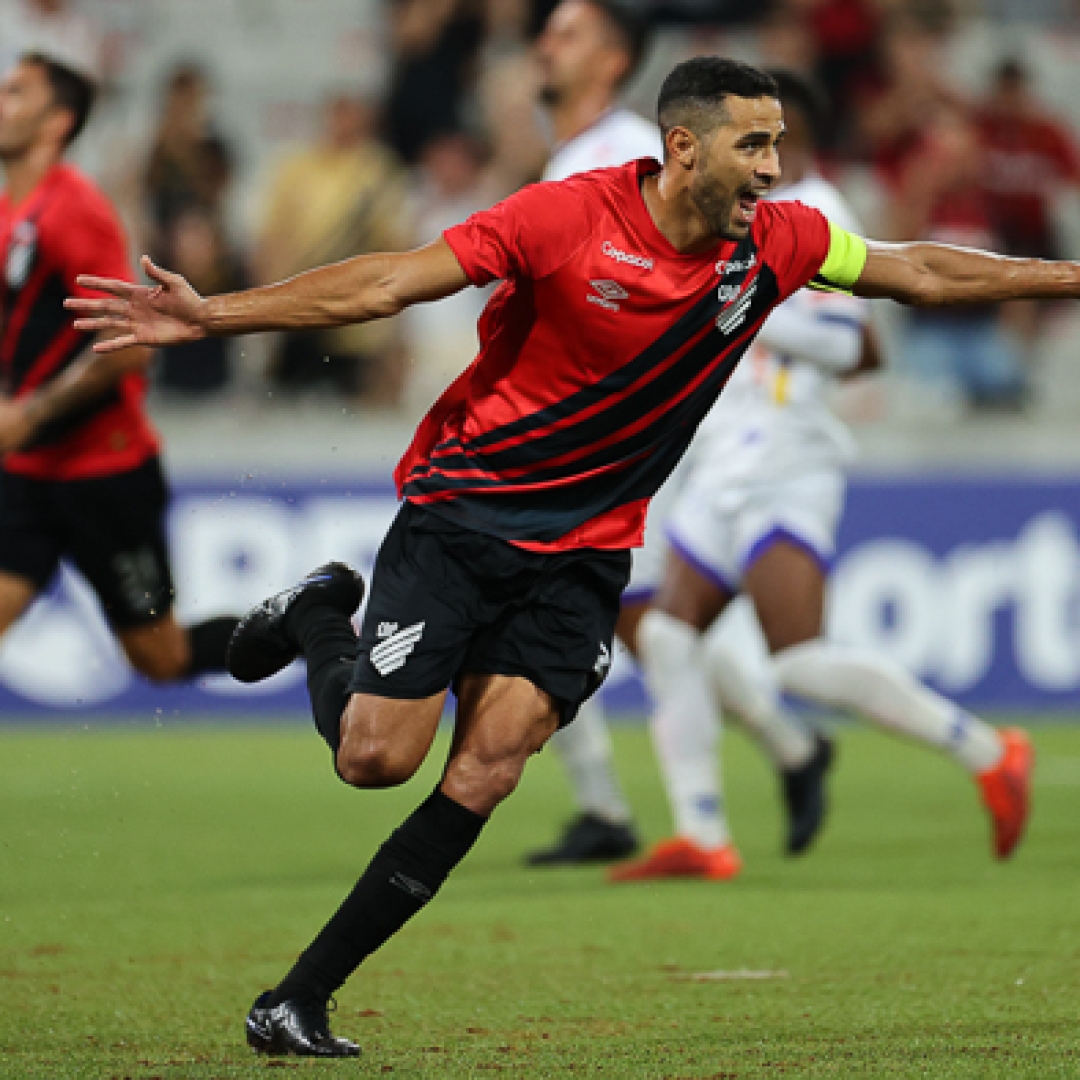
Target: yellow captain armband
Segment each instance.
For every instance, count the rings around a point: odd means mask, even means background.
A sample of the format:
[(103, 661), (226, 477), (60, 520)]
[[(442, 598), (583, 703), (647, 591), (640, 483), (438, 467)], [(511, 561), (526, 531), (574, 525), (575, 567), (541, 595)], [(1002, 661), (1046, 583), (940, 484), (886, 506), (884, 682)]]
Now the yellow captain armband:
[(829, 221), (830, 244), (827, 256), (815, 277), (808, 283), (811, 288), (829, 291), (849, 293), (863, 271), (868, 255), (866, 244), (864, 240)]

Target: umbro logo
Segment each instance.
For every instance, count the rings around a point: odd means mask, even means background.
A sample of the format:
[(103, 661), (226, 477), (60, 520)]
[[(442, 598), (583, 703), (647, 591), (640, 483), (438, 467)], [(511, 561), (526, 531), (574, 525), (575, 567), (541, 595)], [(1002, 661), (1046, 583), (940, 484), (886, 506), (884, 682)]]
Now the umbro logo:
[[(370, 657), (372, 665), (380, 675), (384, 677), (404, 666), (407, 660), (420, 640), (426, 623), (421, 622), (392, 633), (371, 650)], [(383, 624), (388, 626), (397, 624)]]
[(585, 299), (609, 310), (616, 311), (620, 310), (618, 302), (629, 298), (629, 294), (625, 288), (617, 282), (608, 279), (590, 280), (590, 284), (596, 295), (588, 293)]
[(390, 883), (413, 897), (424, 902), (430, 899), (433, 894), (431, 889), (421, 882), (398, 871), (389, 878)]
[[(729, 334), (742, 324), (746, 320), (757, 285), (757, 278), (750, 284), (740, 298), (723, 310), (717, 317), (715, 325), (722, 334)], [(724, 303), (723, 286), (720, 291), (719, 299)]]

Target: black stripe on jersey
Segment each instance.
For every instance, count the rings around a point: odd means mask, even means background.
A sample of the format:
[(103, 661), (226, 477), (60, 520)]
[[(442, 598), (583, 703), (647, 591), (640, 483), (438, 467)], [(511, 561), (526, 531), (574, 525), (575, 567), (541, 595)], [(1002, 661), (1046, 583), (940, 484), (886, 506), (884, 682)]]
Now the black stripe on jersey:
[[(70, 325), (71, 317), (62, 305), (69, 292), (60, 274), (51, 274), (44, 282), (28, 313), (17, 338), (9, 370), (6, 374), (8, 392), (14, 394), (33, 372), (36, 365), (54, 346), (58, 338)], [(62, 440), (103, 409), (119, 403), (121, 399), (119, 388), (113, 385), (79, 408), (41, 427), (23, 449), (34, 449), (50, 445)], [(92, 335), (80, 333), (54, 362), (46, 383), (65, 369), (91, 345)]]
[[(644, 429), (626, 438), (600, 447), (593, 453), (548, 466), (560, 457), (589, 447), (630, 426), (661, 402), (668, 401), (722, 357), (725, 351), (737, 347), (740, 337), (771, 309), (779, 292), (774, 277), (765, 267), (762, 272), (741, 296), (723, 310), (737, 319), (725, 334), (714, 326), (661, 375), (616, 401), (612, 406), (569, 426), (500, 451), (476, 452), (471, 444), (431, 454), (430, 472), (478, 469), (484, 473), (498, 474), (508, 470), (524, 470), (517, 476), (490, 480), (490, 487), (504, 483), (537, 482), (570, 476), (618, 462), (665, 438), (669, 432), (687, 419), (686, 401), (668, 408)], [(710, 299), (715, 303), (716, 290), (712, 289)]]
[[(687, 311), (654, 342), (635, 358), (599, 381), (545, 408), (470, 439), (470, 446), (479, 450), (517, 436), (528, 434), (584, 411), (618, 394), (647, 374), (660, 362), (680, 349), (716, 317), (724, 305), (719, 299), (717, 286), (712, 286), (706, 296)], [(757, 246), (749, 235), (739, 245), (729, 261), (739, 261), (748, 267), (752, 256), (756, 259)], [(726, 284), (740, 284), (747, 274), (729, 274), (723, 279)]]
[[(583, 523), (620, 506), (653, 496), (686, 451), (699, 425), (754, 338), (753, 333), (727, 350), (698, 390), (665, 415), (678, 414), (661, 429), (657, 423), (622, 444), (622, 467), (582, 478), (569, 485), (528, 487), (524, 490), (505, 490), (516, 481), (494, 478), (448, 478), (437, 475), (419, 477), (405, 485), (404, 493), (435, 513), (477, 530), (509, 540), (555, 541)], [(773, 273), (763, 266), (761, 291), (775, 300), (778, 290)], [(578, 460), (557, 478), (569, 478), (587, 471), (586, 463)], [(742, 323), (751, 326), (767, 312), (766, 308)], [(714, 355), (720, 333), (709, 333)], [(525, 484), (540, 482), (536, 473), (530, 475)], [(436, 498), (440, 493), (450, 496), (444, 500)]]
[[(38, 360), (54, 342), (58, 334), (70, 325), (71, 317), (62, 305), (68, 291), (61, 276), (55, 273), (48, 276), (33, 302), (16, 340), (9, 368), (5, 373), (10, 394), (16, 392), (30, 373)], [(80, 352), (88, 346), (91, 340), (89, 335), (80, 335)], [(6, 315), (10, 319), (12, 312), (8, 311)], [(71, 362), (66, 358), (64, 364)]]

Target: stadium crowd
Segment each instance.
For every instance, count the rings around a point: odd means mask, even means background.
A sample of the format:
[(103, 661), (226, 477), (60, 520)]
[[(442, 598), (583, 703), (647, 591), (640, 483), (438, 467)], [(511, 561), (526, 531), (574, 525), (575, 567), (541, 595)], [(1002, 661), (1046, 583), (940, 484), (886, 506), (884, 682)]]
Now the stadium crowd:
[[(83, 161), (123, 210), (137, 251), (147, 251), (209, 293), (276, 279), (320, 263), (371, 250), (403, 249), (429, 241), (449, 226), (539, 177), (553, 147), (537, 97), (536, 39), (552, 0), (386, 0), (368, 5), (360, 33), (381, 62), (350, 66), (339, 57), (289, 101), (287, 85), (250, 121), (264, 147), (255, 160), (242, 144), (253, 137), (227, 106), (237, 78), (214, 51), (151, 51), (133, 5), (77, 0), (0, 0), (0, 62), (29, 47), (43, 48), (97, 76), (105, 92)], [(1046, 41), (1069, 42), (1080, 21), (1077, 5), (1061, 0), (1019, 4), (998, 0), (779, 0), (766, 4), (727, 0), (637, 0), (654, 28), (651, 59), (629, 90), (629, 101), (647, 115), (658, 75), (689, 54), (714, 51), (815, 76), (827, 99), (826, 171), (860, 211), (867, 235), (895, 239), (930, 238), (1022, 255), (1076, 255), (1072, 238), (1080, 165), (1072, 118), (1046, 105)], [(238, 348), (218, 339), (170, 350), (155, 362), (155, 386), (168, 399), (212, 403), (277, 394), (419, 411), (474, 355), (476, 319), (485, 296), (457, 297), (389, 324), (310, 335), (288, 335)], [(895, 391), (848, 404), (879, 417), (905, 399), (921, 414), (1025, 410), (1037, 397), (1039, 357), (1065, 315), (1051, 305), (1015, 304), (929, 315), (884, 313)], [(129, 121), (142, 107), (146, 123)]]

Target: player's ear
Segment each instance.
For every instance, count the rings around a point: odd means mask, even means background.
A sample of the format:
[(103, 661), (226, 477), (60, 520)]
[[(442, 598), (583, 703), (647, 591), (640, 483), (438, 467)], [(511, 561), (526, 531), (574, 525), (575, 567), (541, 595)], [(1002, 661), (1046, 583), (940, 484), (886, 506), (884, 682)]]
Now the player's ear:
[(665, 135), (665, 147), (668, 159), (677, 163), (686, 169), (692, 168), (697, 160), (699, 149), (699, 144), (697, 138), (688, 128), (676, 125), (670, 128)]

